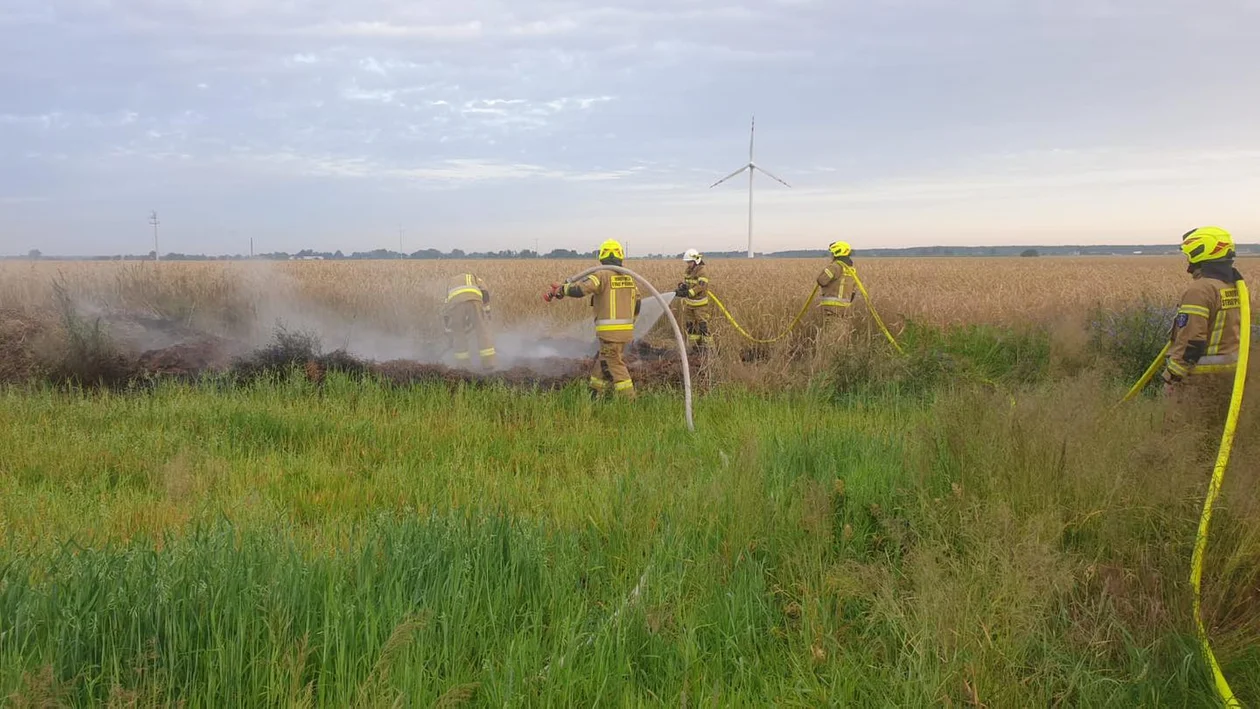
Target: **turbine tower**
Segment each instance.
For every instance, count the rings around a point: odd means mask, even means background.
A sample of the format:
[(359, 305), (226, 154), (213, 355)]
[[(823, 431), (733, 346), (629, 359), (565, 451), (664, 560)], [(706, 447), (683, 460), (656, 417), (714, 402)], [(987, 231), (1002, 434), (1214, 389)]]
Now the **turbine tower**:
[(755, 124), (755, 116), (753, 116), (750, 130), (749, 162), (737, 170), (711, 185), (711, 189), (747, 171), (749, 175), (748, 233), (748, 258), (754, 258), (753, 243), (753, 208), (754, 172), (759, 171), (785, 186), (791, 188), (789, 184), (755, 163), (754, 156)]

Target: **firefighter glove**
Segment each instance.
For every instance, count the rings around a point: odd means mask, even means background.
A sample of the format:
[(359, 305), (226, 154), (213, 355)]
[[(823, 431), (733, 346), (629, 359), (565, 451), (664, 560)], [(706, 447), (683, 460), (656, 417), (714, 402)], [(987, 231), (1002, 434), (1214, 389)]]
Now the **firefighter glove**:
[(685, 283), (679, 283), (675, 291), (675, 297), (688, 297), (690, 290)]

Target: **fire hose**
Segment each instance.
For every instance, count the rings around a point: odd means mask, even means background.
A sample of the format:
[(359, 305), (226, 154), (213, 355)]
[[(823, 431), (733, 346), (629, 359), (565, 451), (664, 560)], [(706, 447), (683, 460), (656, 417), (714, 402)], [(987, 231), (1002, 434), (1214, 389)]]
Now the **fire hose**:
[[(795, 317), (786, 329), (777, 336), (767, 339), (756, 338), (738, 323), (717, 294), (710, 290), (709, 294), (723, 315), (742, 336), (753, 342), (761, 344), (767, 344), (775, 342), (783, 338), (798, 326), (820, 288), (816, 285)], [(854, 268), (846, 265), (844, 269), (844, 275), (853, 278), (855, 284), (861, 294), (871, 316), (888, 341), (899, 353), (905, 355), (904, 351), (889, 330), (875, 308), (863, 283)]]
[[(1209, 486), (1205, 497), (1192, 556), (1190, 577), (1193, 593), (1193, 614), (1202, 652), (1211, 672), (1216, 690), (1223, 706), (1232, 709), (1242, 706), (1230, 687), (1211, 648), (1207, 631), (1201, 616), (1201, 588), (1202, 570), (1207, 544), (1211, 516), (1214, 504), (1219, 495), (1232, 449), (1246, 383), (1251, 336), (1250, 296), (1245, 282), (1239, 278), (1237, 284), (1241, 313), (1241, 332), (1238, 363), (1235, 370), (1229, 408)], [(1128, 401), (1138, 394), (1152, 379), (1171, 347), (1170, 341), (1122, 401)]]
[(685, 422), (690, 431), (695, 431), (692, 410), (692, 393), (689, 364), (686, 348), (686, 340), (680, 327), (667, 302), (651, 283), (635, 272), (620, 266), (602, 264), (583, 271), (567, 279), (565, 283), (573, 283), (602, 270), (608, 270), (632, 277), (649, 291), (668, 317), (674, 333), (682, 366), (682, 372), (684, 392)]
[(761, 344), (767, 344), (775, 342), (781, 339), (791, 332), (800, 322), (808, 310), (808, 308), (819, 289), (816, 285), (795, 317), (784, 331), (775, 337), (767, 339), (762, 339), (754, 337), (738, 323), (718, 296), (710, 289), (709, 296), (718, 307), (724, 316), (741, 335), (750, 341)]

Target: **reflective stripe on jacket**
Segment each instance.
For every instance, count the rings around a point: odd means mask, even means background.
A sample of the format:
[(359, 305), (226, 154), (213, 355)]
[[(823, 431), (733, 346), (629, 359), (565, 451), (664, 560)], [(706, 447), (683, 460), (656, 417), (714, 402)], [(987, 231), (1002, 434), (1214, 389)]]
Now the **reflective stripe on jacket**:
[(1194, 374), (1217, 374), (1234, 372), (1237, 366), (1241, 337), (1241, 305), (1232, 264), (1213, 264), (1204, 267), (1184, 294), (1178, 309), (1172, 332), (1172, 343), (1167, 360), (1167, 372), (1178, 378)]
[(448, 289), (445, 301), (446, 305), (462, 302), (483, 300), (483, 292), (488, 290), (482, 280), (473, 274), (461, 274), (451, 278), (448, 282)]
[(698, 264), (689, 264), (684, 275), (683, 283), (688, 289), (688, 294), (684, 298), (684, 304), (689, 307), (704, 307), (709, 305), (708, 289), (709, 279), (706, 273), (706, 265), (702, 262)]
[(610, 342), (629, 342), (633, 337), (633, 332), (639, 295), (633, 277), (619, 274), (610, 270), (601, 270), (582, 279), (575, 284), (585, 295), (591, 296), (591, 302), (594, 312), (596, 335), (602, 340)]
[(820, 287), (821, 300), (820, 305), (831, 307), (847, 307), (853, 299), (855, 288), (851, 274), (851, 266), (834, 259), (817, 277), (816, 282)]

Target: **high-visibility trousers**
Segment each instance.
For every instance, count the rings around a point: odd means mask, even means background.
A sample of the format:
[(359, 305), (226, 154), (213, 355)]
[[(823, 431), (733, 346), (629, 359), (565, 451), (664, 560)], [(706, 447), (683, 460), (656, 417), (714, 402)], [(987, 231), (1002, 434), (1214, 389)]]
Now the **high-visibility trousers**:
[(450, 305), (444, 317), (457, 364), (461, 366), (471, 365), (473, 345), (477, 346), (477, 353), (481, 368), (485, 370), (493, 369), (496, 364), (496, 352), (490, 325), (479, 301), (466, 301)]
[(600, 338), (599, 343), (599, 350), (590, 379), (590, 389), (597, 394), (603, 394), (611, 392), (630, 398), (634, 398), (635, 392), (630, 373), (624, 361), (625, 342), (610, 342)]
[(709, 305), (699, 306), (689, 306), (684, 301), (683, 310), (684, 327), (690, 344), (693, 348), (705, 348), (712, 344), (712, 338), (709, 327), (710, 309)]

